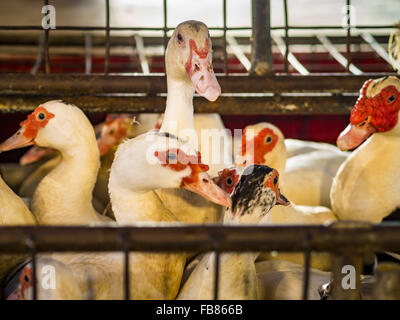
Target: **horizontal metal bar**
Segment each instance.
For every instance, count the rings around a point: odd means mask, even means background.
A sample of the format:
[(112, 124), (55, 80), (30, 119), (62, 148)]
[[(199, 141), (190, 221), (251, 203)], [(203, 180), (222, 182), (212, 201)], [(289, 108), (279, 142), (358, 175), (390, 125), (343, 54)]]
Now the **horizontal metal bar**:
[[(110, 31), (141, 31), (139, 30), (148, 31), (163, 31), (165, 27), (110, 27)], [(329, 29), (343, 29), (343, 26), (335, 25), (327, 25), (305, 26), (298, 26), (290, 25), (289, 29), (298, 30), (306, 30)], [(105, 27), (97, 26), (57, 26), (56, 30), (67, 30), (71, 31), (92, 30), (105, 30)], [(30, 25), (22, 26), (21, 25), (11, 26), (0, 25), (0, 30), (44, 30), (41, 26), (34, 25)], [(363, 29), (393, 29), (398, 27), (393, 24), (391, 25), (366, 25), (354, 26), (354, 28)], [(251, 27), (230, 27), (226, 30), (251, 30)], [(285, 29), (285, 26), (276, 26), (270, 28), (273, 30), (281, 30)], [(224, 27), (210, 27), (207, 29), (214, 30), (224, 30)], [(168, 30), (172, 30), (175, 28), (169, 27)]]
[[(396, 251), (400, 249), (400, 223), (387, 223), (376, 225), (357, 222), (341, 222), (329, 226), (321, 225), (228, 226), (208, 225), (167, 226), (147, 226), (143, 225), (132, 227), (95, 226), (90, 227), (70, 226), (30, 226), (0, 227), (0, 253), (17, 253), (30, 252), (26, 241), (30, 236), (34, 237), (36, 252), (95, 251), (100, 252), (125, 250), (136, 251), (162, 251), (177, 252), (200, 251), (230, 251), (234, 252), (253, 251), (268, 251), (277, 250), (291, 252), (301, 251), (305, 249), (304, 244), (313, 251), (326, 251), (335, 253), (352, 252), (356, 253), (386, 250)], [(120, 242), (123, 234), (124, 243)]]
[[(284, 95), (242, 96), (221, 96), (214, 102), (210, 102), (201, 97), (194, 97), (194, 106), (195, 112), (202, 113), (216, 113), (229, 115), (258, 114), (289, 114), (294, 115), (311, 114), (328, 115), (349, 114), (357, 98), (355, 95), (341, 95), (307, 96), (295, 94), (290, 96)], [(161, 113), (165, 111), (166, 100), (166, 96), (144, 96), (122, 95), (102, 96), (98, 95), (94, 96), (72, 96), (68, 94), (55, 95), (51, 96), (45, 95), (22, 95), (0, 96), (0, 113), (30, 112), (42, 103), (47, 101), (60, 99), (78, 106), (88, 113)]]
[[(166, 93), (166, 79), (164, 75), (102, 75), (66, 74), (34, 75), (19, 73), (0, 73), (0, 95), (11, 94), (36, 94), (63, 95), (72, 93), (76, 95), (81, 94), (87, 95), (98, 94), (131, 93), (145, 93), (149, 94)], [(378, 73), (370, 74), (366, 73), (361, 76), (342, 74), (328, 73), (330, 74), (294, 75), (250, 76), (241, 74), (229, 75), (218, 75), (218, 80), (222, 88), (222, 93), (263, 93), (272, 92), (276, 93), (287, 92), (303, 92), (358, 93), (363, 83), (368, 79), (390, 75), (396, 75), (396, 73)]]
[[(38, 40), (38, 34), (33, 33), (16, 34), (2, 31), (4, 32), (0, 32), (0, 45), (32, 45), (37, 46)], [(85, 33), (73, 33), (65, 34), (53, 33), (49, 40), (49, 44), (52, 46), (83, 46), (85, 39)], [(314, 36), (299, 36), (298, 35), (289, 37), (289, 45), (298, 45), (305, 44), (309, 45), (316, 44), (320, 44), (319, 40)], [(113, 46), (132, 46), (132, 40), (131, 35), (113, 35), (110, 39), (110, 44)], [(150, 46), (163, 45), (163, 37), (147, 36), (143, 36), (144, 46)], [(105, 44), (105, 36), (97, 33), (91, 33), (92, 37), (92, 43), (93, 47), (103, 47)], [(346, 38), (342, 36), (330, 36), (328, 37), (333, 44), (346, 44)], [(247, 36), (234, 36), (239, 45), (250, 45), (250, 38)], [(221, 48), (223, 45), (223, 37), (212, 36), (213, 48)], [(376, 35), (375, 33), (374, 38), (381, 44), (387, 44), (389, 39), (389, 35)], [(352, 35), (351, 44), (360, 44), (365, 43), (361, 36), (357, 35)]]

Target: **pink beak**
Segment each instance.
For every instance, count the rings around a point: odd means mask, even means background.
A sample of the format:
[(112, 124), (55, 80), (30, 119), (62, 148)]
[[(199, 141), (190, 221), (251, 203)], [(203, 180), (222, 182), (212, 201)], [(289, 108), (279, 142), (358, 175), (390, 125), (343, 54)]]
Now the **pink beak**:
[(54, 150), (49, 148), (42, 148), (37, 146), (33, 146), (21, 157), (19, 161), (20, 165), (24, 166), (38, 161), (39, 160), (48, 155), (54, 153)]
[(340, 150), (344, 151), (353, 149), (359, 146), (363, 142), (372, 134), (377, 130), (369, 123), (365, 121), (360, 124), (356, 125), (350, 123), (346, 128), (339, 136), (337, 140), (337, 145)]
[(197, 49), (192, 39), (193, 43), (191, 43), (191, 54), (188, 61), (186, 65), (186, 69), (189, 76), (197, 93), (210, 101), (215, 101), (221, 94), (221, 88), (216, 78), (215, 74), (213, 70), (212, 61), (212, 57), (211, 52), (203, 53), (198, 54)]

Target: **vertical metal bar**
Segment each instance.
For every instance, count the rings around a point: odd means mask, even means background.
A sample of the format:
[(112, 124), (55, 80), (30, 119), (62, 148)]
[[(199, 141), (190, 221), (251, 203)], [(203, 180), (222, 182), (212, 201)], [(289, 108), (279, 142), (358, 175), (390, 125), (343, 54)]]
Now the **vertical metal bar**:
[(110, 11), (109, 0), (105, 0), (106, 10), (106, 37), (105, 60), (104, 73), (107, 74), (109, 73), (110, 53)]
[(85, 33), (85, 74), (90, 74), (92, 69), (92, 60), (91, 56), (92, 42), (91, 34), (89, 33)]
[(290, 72), (288, 70), (289, 63), (288, 61), (289, 49), (289, 38), (288, 34), (289, 30), (288, 21), (288, 13), (287, 0), (285, 0), (283, 1), (284, 7), (284, 14), (285, 32), (285, 46), (284, 65), (284, 72), (286, 73)]
[(223, 43), (224, 56), (223, 61), (224, 59), (224, 71), (225, 75), (228, 75), (228, 63), (227, 44), (227, 13), (226, 0), (223, 0)]
[(270, 1), (262, 0), (252, 0), (252, 44), (251, 48), (252, 54), (252, 60), (251, 58), (252, 65), (250, 73), (254, 75), (265, 75), (273, 72), (272, 50), (272, 46), (270, 22)]
[(36, 255), (36, 247), (33, 236), (31, 234), (27, 240), (27, 245), (29, 249), (31, 255), (32, 261), (32, 288), (33, 296), (32, 294), (33, 300), (37, 300), (37, 274)]
[(36, 75), (38, 72), (42, 64), (42, 62), (44, 55), (44, 37), (45, 37), (44, 33), (41, 33), (39, 39), (39, 51), (34, 65), (31, 70), (31, 74)]
[[(43, 57), (45, 64), (45, 73), (48, 74), (50, 73), (50, 65), (49, 46), (49, 29), (45, 29), (44, 32), (44, 48)], [(44, 4), (45, 6), (49, 5), (49, 1), (48, 0), (44, 0)]]
[(346, 0), (346, 9), (347, 23), (347, 27), (346, 46), (346, 55), (347, 59), (346, 72), (349, 72), (351, 61), (351, 34), (350, 7), (350, 0)]
[(124, 253), (124, 298), (125, 300), (129, 300), (130, 298), (130, 284), (129, 269), (130, 269), (129, 262), (130, 264), (129, 257), (129, 250), (126, 244), (126, 247)]
[(303, 300), (308, 300), (309, 283), (310, 279), (310, 273), (311, 253), (310, 247), (311, 243), (311, 237), (308, 233), (307, 238), (305, 245), (304, 258), (304, 266), (303, 287)]
[(167, 35), (168, 29), (167, 12), (167, 0), (163, 0), (163, 13), (164, 25), (163, 29), (164, 35), (163, 34), (164, 40), (164, 55), (168, 44), (168, 40)]
[(217, 251), (215, 253), (215, 263), (214, 282), (214, 300), (218, 300), (219, 283), (220, 265), (220, 253), (221, 252)]

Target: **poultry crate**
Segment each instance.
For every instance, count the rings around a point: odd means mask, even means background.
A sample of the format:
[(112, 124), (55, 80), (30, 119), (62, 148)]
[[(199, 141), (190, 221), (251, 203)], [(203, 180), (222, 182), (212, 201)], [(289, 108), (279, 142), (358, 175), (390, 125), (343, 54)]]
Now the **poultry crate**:
[[(351, 1), (346, 0), (345, 25), (297, 26), (289, 24), (287, 0), (282, 0), (284, 26), (270, 26), (270, 1), (252, 0), (252, 27), (227, 27), (227, 0), (221, 0), (223, 27), (210, 27), (214, 47), (213, 60), (223, 94), (216, 102), (211, 103), (199, 97), (194, 98), (195, 113), (221, 113), (229, 128), (240, 127), (251, 121), (275, 120), (290, 137), (309, 138), (310, 123), (325, 127), (332, 118), (336, 121), (329, 133), (310, 137), (332, 143), (345, 124), (363, 83), (370, 78), (392, 75), (391, 61), (385, 48), (390, 32), (396, 29), (396, 25), (352, 25), (350, 19)], [(10, 120), (24, 119), (21, 113), (30, 112), (43, 101), (59, 98), (79, 106), (96, 122), (107, 113), (163, 113), (165, 106), (166, 85), (163, 62), (163, 54), (172, 28), (167, 22), (167, 0), (163, 0), (163, 25), (159, 27), (112, 27), (110, 21), (110, 0), (104, 0), (106, 26), (57, 26), (55, 30), (29, 25), (0, 26), (0, 103), (2, 140), (16, 127)], [(36, 268), (36, 256), (45, 252), (93, 252), (122, 251), (125, 257), (124, 297), (130, 298), (129, 271), (129, 252), (217, 252), (214, 279), (214, 299), (218, 299), (220, 255), (225, 252), (303, 252), (304, 262), (302, 297), (307, 300), (309, 293), (311, 252), (329, 252), (333, 256), (332, 279), (332, 299), (359, 299), (363, 258), (367, 253), (400, 250), (400, 226), (397, 222), (377, 224), (341, 221), (330, 225), (294, 225), (238, 226), (203, 225), (147, 227), (19, 226), (0, 226), (0, 253), (5, 254), (25, 254), (31, 257), (33, 264), (33, 299), (37, 299)], [(354, 266), (357, 273), (357, 284), (354, 289), (344, 290), (340, 284), (343, 277), (342, 268), (345, 264)], [(382, 275), (375, 283), (375, 290), (381, 294), (378, 298), (400, 298), (395, 288), (389, 288)], [(306, 30), (312, 32), (331, 30), (341, 31), (343, 35), (324, 36), (321, 32), (314, 35), (288, 36), (292, 30)], [(291, 46), (302, 46), (316, 51), (304, 53), (291, 51)], [(231, 36), (231, 31), (252, 31), (252, 36)], [(159, 31), (162, 36), (140, 36), (142, 31)], [(20, 152), (2, 158), (3, 162), (16, 160)], [(297, 129), (290, 126), (295, 122), (301, 122)], [(145, 48), (153, 48), (153, 54), (147, 54)], [(257, 68), (264, 63), (268, 66), (265, 70)], [(51, 1), (44, 0), (43, 5), (50, 5)], [(317, 47), (324, 49), (318, 53)], [(57, 49), (51, 54), (52, 47)], [(248, 48), (251, 44), (251, 56)]]

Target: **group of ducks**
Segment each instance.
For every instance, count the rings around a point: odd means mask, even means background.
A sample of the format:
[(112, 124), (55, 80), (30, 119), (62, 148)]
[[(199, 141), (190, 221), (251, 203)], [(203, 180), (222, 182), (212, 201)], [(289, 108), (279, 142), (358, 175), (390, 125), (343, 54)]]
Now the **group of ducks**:
[[(0, 177), (0, 225), (117, 225), (153, 223), (159, 225), (196, 223), (253, 224), (289, 223), (294, 224), (327, 223), (338, 220), (360, 220), (379, 223), (400, 205), (399, 178), (400, 125), (397, 120), (400, 107), (400, 80), (395, 77), (387, 77), (366, 82), (352, 111), (348, 128), (339, 136), (336, 147), (326, 144), (286, 139), (278, 128), (268, 122), (245, 127), (239, 148), (233, 152), (230, 137), (217, 150), (200, 139), (202, 129), (212, 129), (218, 138), (228, 134), (218, 114), (193, 115), (193, 96), (195, 92), (213, 102), (222, 93), (212, 68), (212, 44), (206, 25), (197, 21), (186, 21), (177, 26), (169, 42), (165, 57), (168, 89), (166, 109), (163, 116), (142, 114), (133, 122), (130, 115), (108, 115), (105, 123), (94, 129), (82, 111), (76, 106), (60, 101), (50, 101), (42, 104), (29, 115), (15, 134), (0, 145), (0, 152), (35, 145), (21, 160), (24, 165), (43, 157), (48, 159), (20, 183), (18, 195), (30, 199), (28, 207)], [(212, 299), (216, 256), (211, 253), (197, 256), (181, 253), (130, 253), (130, 299)], [(38, 269), (50, 264), (57, 270), (55, 288), (45, 289), (38, 286), (38, 299), (123, 299), (123, 253), (55, 253), (38, 257)], [(289, 281), (282, 280), (282, 275), (289, 270), (301, 275), (302, 254), (223, 253), (220, 262), (219, 298), (223, 299), (298, 298), (302, 282), (294, 279), (300, 289), (296, 291)], [(7, 282), (4, 294), (11, 299), (32, 299), (32, 265), (25, 261), (11, 280)], [(331, 262), (328, 254), (315, 254), (312, 258), (313, 275), (319, 285), (327, 281)], [(4, 256), (0, 257), (0, 277), (5, 277), (20, 261), (21, 256)], [(215, 153), (220, 153), (222, 160), (216, 163), (210, 160)], [(42, 275), (37, 272), (38, 284)]]

